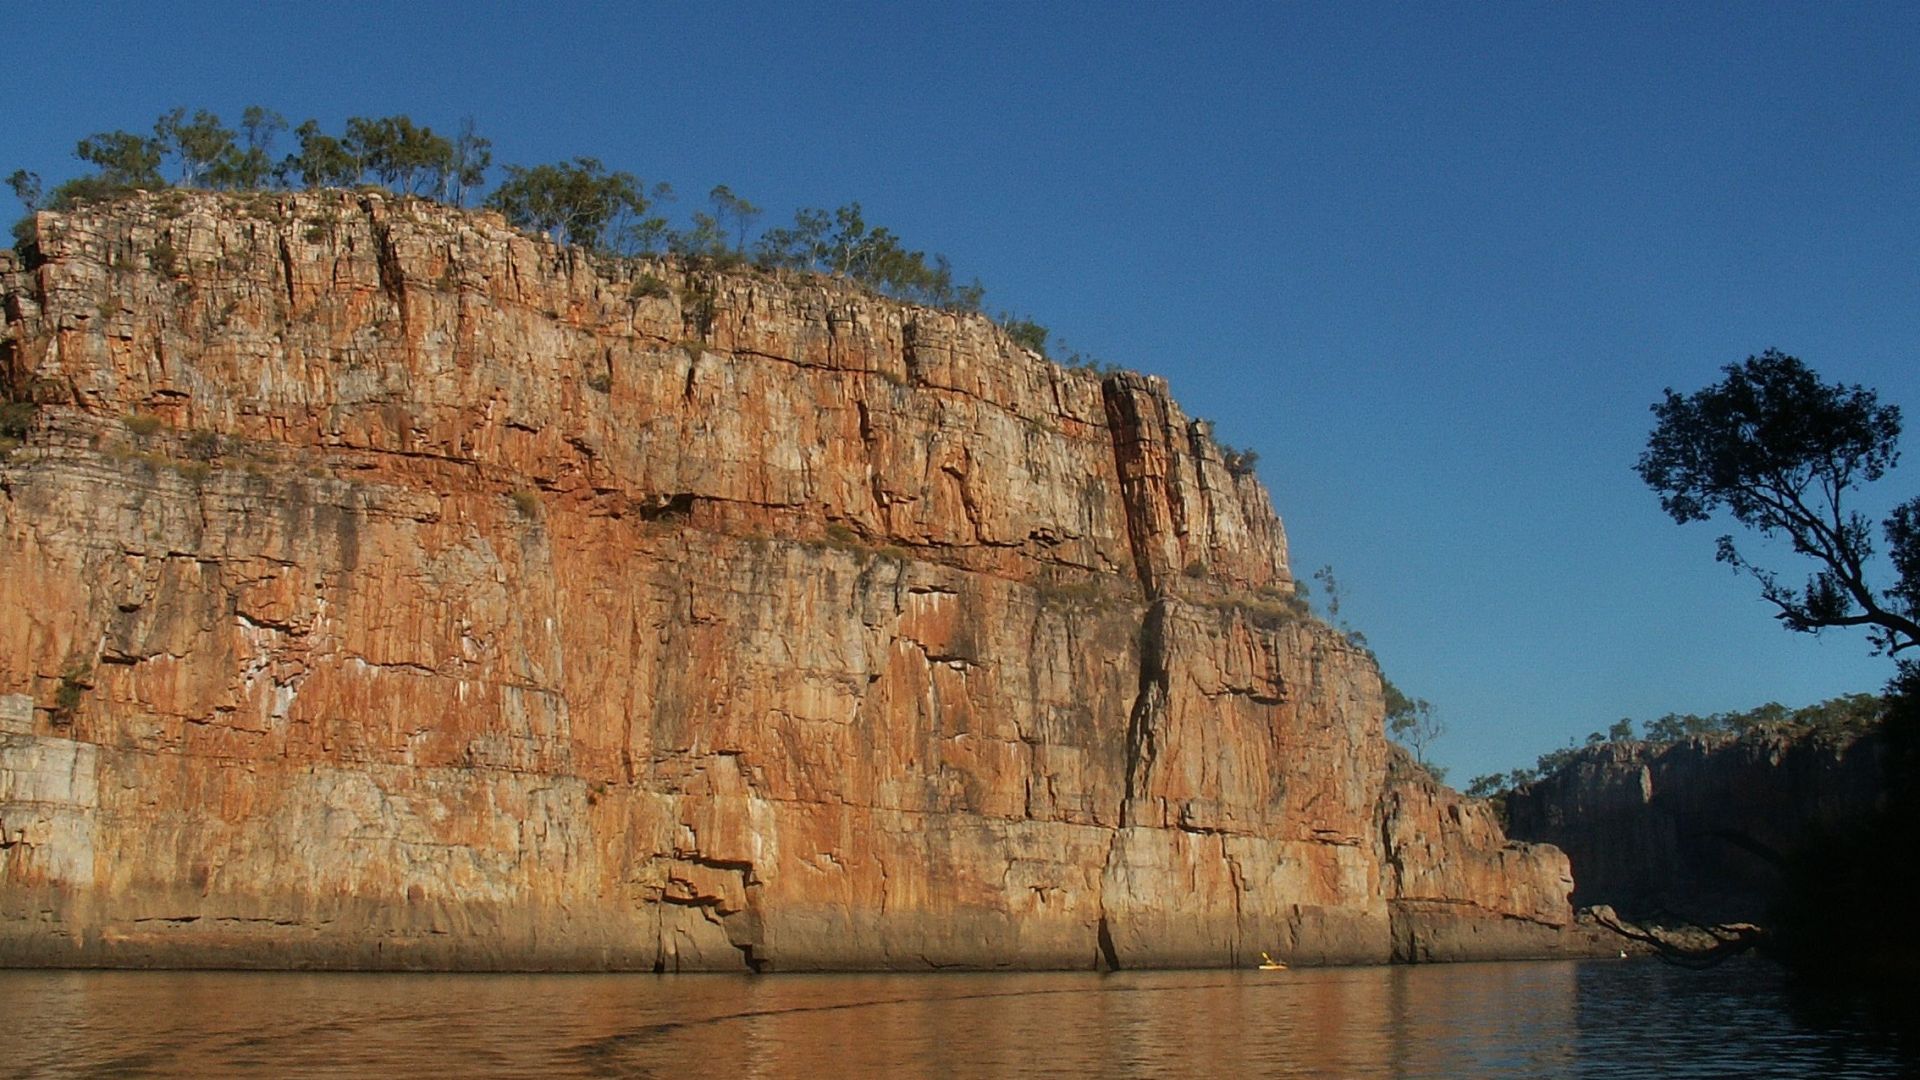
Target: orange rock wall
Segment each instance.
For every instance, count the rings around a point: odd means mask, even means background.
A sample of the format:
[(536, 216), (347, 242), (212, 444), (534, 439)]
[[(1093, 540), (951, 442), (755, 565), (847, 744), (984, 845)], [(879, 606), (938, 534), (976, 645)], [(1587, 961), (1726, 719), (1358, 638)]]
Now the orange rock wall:
[(1469, 871), (1425, 864), (1401, 781), (1391, 782), (1372, 658), (1293, 608), (1283, 533), (1258, 482), (1233, 472), (1156, 379), (1063, 369), (1015, 346), (987, 320), (880, 300), (837, 281), (604, 261), (513, 232), (495, 217), (353, 192), (222, 197), (174, 192), (39, 220), (39, 252), (1, 265), (0, 390), (36, 403), (27, 437), (0, 464), (0, 961), (23, 963), (740, 969), (1237, 964), (1266, 951), (1304, 961), (1377, 961), (1393, 956), (1402, 894), (1455, 901), (1474, 918), (1556, 928), (1569, 920), (1558, 852), (1507, 846), (1491, 826), (1451, 833), (1440, 862), (1473, 852)]

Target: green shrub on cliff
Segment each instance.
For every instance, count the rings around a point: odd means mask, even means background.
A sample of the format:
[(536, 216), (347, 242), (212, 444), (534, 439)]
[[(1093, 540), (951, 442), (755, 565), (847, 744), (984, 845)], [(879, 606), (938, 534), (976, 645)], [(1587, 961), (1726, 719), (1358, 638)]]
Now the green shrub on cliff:
[(92, 665), (87, 658), (77, 655), (68, 659), (61, 672), (55, 694), (51, 717), (56, 724), (64, 725), (71, 723), (84, 699), (86, 691), (92, 688)]
[(271, 158), (272, 146), (278, 134), (287, 128), (286, 119), (276, 112), (254, 105), (244, 109), (239, 137), (212, 165), (209, 171), (209, 183), (216, 188), (232, 190), (258, 190), (274, 184), (277, 165)]
[(160, 174), (160, 167), (167, 151), (166, 145), (158, 138), (146, 138), (117, 130), (99, 133), (80, 140), (74, 151), (76, 157), (97, 167), (99, 181), (122, 188), (158, 188), (167, 186)]
[[(1789, 733), (1857, 734), (1877, 727), (1884, 711), (1884, 699), (1877, 694), (1858, 693), (1840, 696), (1794, 710), (1774, 701), (1749, 710), (1720, 712), (1703, 715), (1670, 713), (1641, 725), (1646, 742), (1671, 743), (1695, 737), (1737, 735), (1768, 728)], [(1608, 736), (1589, 741), (1625, 741), (1631, 738), (1629, 721), (1623, 721), (1611, 728)], [(1627, 724), (1630, 732), (1622, 739), (1620, 727)]]
[(1029, 318), (1017, 317), (1004, 313), (999, 318), (1000, 326), (1015, 343), (1036, 353), (1043, 357), (1047, 355), (1046, 346), (1049, 333), (1048, 328)]
[[(156, 120), (154, 146), (175, 158), (180, 174), (180, 184), (190, 187), (209, 186), (210, 175), (216, 165), (236, 150), (235, 132), (221, 124), (218, 116), (203, 109), (197, 110), (189, 119), (185, 107), (177, 107)], [(159, 154), (155, 154), (156, 166)]]
[(709, 199), (713, 213), (697, 212), (693, 215), (693, 228), (682, 232), (662, 231), (669, 250), (684, 257), (720, 265), (739, 264), (747, 259), (747, 238), (752, 225), (762, 214), (762, 209), (734, 193), (727, 185), (721, 184), (710, 190)]
[(1403, 744), (1413, 754), (1416, 765), (1426, 770), (1438, 782), (1444, 782), (1446, 770), (1427, 759), (1427, 753), (1432, 744), (1447, 733), (1446, 727), (1429, 702), (1420, 698), (1410, 698), (1389, 680), (1383, 678), (1382, 683), (1386, 703), (1385, 728), (1390, 737)]
[(793, 226), (765, 230), (754, 247), (756, 263), (767, 268), (784, 267), (846, 276), (884, 294), (932, 306), (978, 311), (985, 292), (979, 282), (957, 287), (946, 257), (906, 248), (889, 228), (868, 226), (861, 203), (853, 202), (831, 211), (808, 207), (795, 212)]
[(506, 166), (507, 180), (487, 198), (486, 205), (502, 213), (510, 223), (589, 250), (616, 251), (626, 246), (631, 226), (650, 205), (639, 178), (626, 171), (608, 171), (597, 158), (579, 157), (572, 161), (531, 167)]
[(1221, 452), (1223, 464), (1230, 474), (1236, 476), (1252, 475), (1260, 457), (1256, 451), (1249, 449), (1240, 449), (1216, 439), (1216, 444)]
[(22, 445), (30, 433), (36, 411), (36, 405), (29, 401), (0, 400), (0, 455), (8, 454)]
[(287, 183), (296, 176), (306, 188), (345, 187), (357, 182), (363, 170), (362, 163), (342, 140), (321, 130), (317, 121), (308, 119), (294, 131), (299, 143), (299, 151), (283, 159), (275, 178), (282, 183)]
[(17, 169), (7, 177), (7, 184), (16, 197), (22, 201), (30, 212), (36, 208), (42, 195), (42, 182), (38, 175), (23, 169)]
[[(858, 201), (830, 210), (799, 209), (792, 225), (753, 234), (763, 210), (722, 183), (709, 191), (710, 210), (694, 211), (689, 227), (675, 230), (663, 216), (645, 214), (649, 206), (672, 196), (665, 183), (646, 191), (630, 172), (608, 169), (595, 158), (582, 156), (554, 164), (506, 167), (507, 177), (485, 200), (515, 225), (591, 251), (625, 254), (672, 252), (697, 263), (728, 265), (752, 259), (764, 269), (793, 268), (841, 275), (887, 296), (951, 309), (979, 310), (985, 289), (977, 282), (959, 286), (945, 257), (908, 248), (890, 229), (869, 225)], [(469, 194), (481, 187), (492, 161), (491, 143), (477, 134), (470, 118), (450, 138), (403, 115), (348, 118), (342, 132), (328, 132), (313, 118), (294, 127), (295, 151), (274, 161), (273, 142), (289, 128), (285, 117), (259, 106), (248, 106), (236, 131), (213, 112), (181, 106), (160, 115), (150, 137), (117, 129), (80, 139), (74, 155), (96, 171), (62, 182), (42, 199), (37, 175), (19, 169), (14, 190), (29, 209), (65, 210), (76, 204), (167, 187), (169, 171), (182, 187), (221, 190), (353, 187), (370, 182), (404, 194), (464, 205)], [(1007, 331), (1023, 344), (1044, 354), (1046, 330), (1030, 320), (1005, 319)], [(34, 241), (31, 220), (15, 225), (15, 238), (23, 251)]]
[(348, 120), (345, 144), (359, 159), (365, 172), (370, 173), (384, 185), (402, 194), (426, 195), (436, 190), (451, 165), (453, 144), (427, 127), (418, 126), (406, 115), (381, 118), (352, 117)]

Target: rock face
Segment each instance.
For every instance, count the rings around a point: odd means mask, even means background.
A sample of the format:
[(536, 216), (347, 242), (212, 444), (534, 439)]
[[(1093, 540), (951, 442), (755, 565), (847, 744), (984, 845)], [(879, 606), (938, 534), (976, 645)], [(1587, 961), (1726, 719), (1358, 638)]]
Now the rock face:
[[(1594, 937), (1590, 927), (1567, 926), (1568, 897), (1574, 885), (1566, 858), (1552, 846), (1508, 843), (1494, 809), (1483, 800), (1468, 799), (1437, 783), (1398, 746), (1391, 748), (1388, 782), (1380, 801), (1384, 891), (1390, 898), (1394, 959), (1405, 961), (1465, 960), (1503, 957), (1593, 953), (1612, 956), (1618, 943), (1609, 937)], [(1487, 918), (1496, 911), (1506, 918)]]
[(1609, 905), (1632, 919), (1674, 915), (1706, 923), (1765, 922), (1781, 886), (1782, 861), (1808, 844), (1858, 826), (1871, 816), (1883, 787), (1887, 748), (1883, 736), (1812, 735), (1762, 729), (1739, 736), (1698, 737), (1670, 744), (1614, 743), (1582, 749), (1562, 769), (1508, 795), (1509, 829), (1516, 835), (1562, 847), (1572, 861), (1576, 882), (1573, 901), (1580, 906)]
[(0, 374), (24, 437), (0, 473), (0, 963), (476, 968), (750, 969), (1234, 965), (1268, 953), (1305, 963), (1547, 953), (1571, 916), (1560, 852), (1507, 843), (1481, 809), (1390, 765), (1373, 660), (1296, 609), (1281, 528), (1259, 483), (1233, 471), (1157, 379), (1063, 369), (1015, 346), (986, 319), (880, 300), (841, 282), (602, 261), (511, 231), (498, 218), (356, 192), (219, 197), (172, 192), (39, 220), (39, 251), (0, 266), (7, 315)]

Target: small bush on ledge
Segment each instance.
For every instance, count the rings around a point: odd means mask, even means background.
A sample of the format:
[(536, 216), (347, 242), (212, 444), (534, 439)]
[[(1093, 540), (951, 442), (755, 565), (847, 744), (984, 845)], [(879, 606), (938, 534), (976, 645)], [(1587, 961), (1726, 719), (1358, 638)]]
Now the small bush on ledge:
[(91, 688), (92, 667), (84, 658), (74, 657), (69, 660), (59, 677), (51, 717), (56, 724), (65, 725), (70, 724), (84, 699), (85, 692)]

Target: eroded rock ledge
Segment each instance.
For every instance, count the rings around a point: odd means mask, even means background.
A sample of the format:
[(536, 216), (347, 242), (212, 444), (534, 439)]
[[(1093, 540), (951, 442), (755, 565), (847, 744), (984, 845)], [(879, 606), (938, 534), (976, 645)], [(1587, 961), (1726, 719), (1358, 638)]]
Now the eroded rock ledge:
[(1268, 953), (1300, 963), (1552, 954), (1571, 919), (1567, 862), (1553, 847), (1508, 844), (1481, 807), (1391, 764), (1372, 659), (1294, 608), (1283, 533), (1258, 482), (1233, 471), (1157, 379), (1063, 369), (1017, 347), (985, 319), (884, 301), (835, 280), (604, 262), (512, 231), (499, 218), (357, 192), (216, 196), (170, 192), (39, 220), (39, 253), (0, 264), (6, 319), (0, 389), (37, 403), (28, 437), (0, 467), (0, 963), (482, 968), (742, 969), (1233, 965)]

